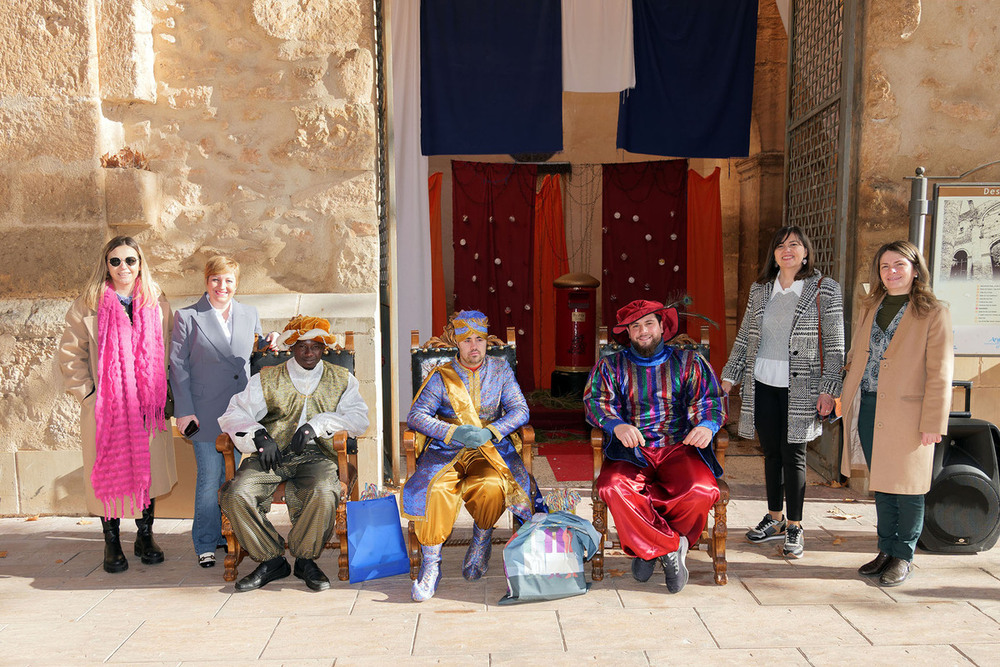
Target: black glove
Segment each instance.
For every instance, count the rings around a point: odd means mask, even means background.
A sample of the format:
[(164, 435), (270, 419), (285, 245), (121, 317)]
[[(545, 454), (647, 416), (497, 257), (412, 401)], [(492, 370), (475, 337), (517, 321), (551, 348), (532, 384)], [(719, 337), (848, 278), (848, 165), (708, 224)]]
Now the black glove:
[(263, 470), (273, 470), (281, 464), (282, 457), (277, 443), (268, 433), (265, 429), (260, 429), (254, 434), (253, 438)]
[(300, 454), (303, 450), (306, 444), (316, 438), (316, 432), (307, 422), (297, 429), (292, 438), (290, 444), (291, 451), (295, 454)]

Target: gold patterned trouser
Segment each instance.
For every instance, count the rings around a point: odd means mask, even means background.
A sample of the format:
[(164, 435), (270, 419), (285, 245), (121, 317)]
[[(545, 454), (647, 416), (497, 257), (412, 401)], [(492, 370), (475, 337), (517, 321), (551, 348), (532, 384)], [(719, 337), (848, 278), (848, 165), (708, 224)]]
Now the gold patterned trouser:
[(479, 528), (487, 529), (493, 526), (506, 508), (504, 478), (477, 449), (465, 449), (451, 465), (438, 474), (428, 491), (425, 518), (415, 522), (416, 537), (421, 544), (430, 546), (443, 543), (450, 534), (463, 501)]
[(220, 491), (220, 505), (230, 522), (238, 541), (254, 561), (261, 562), (284, 554), (284, 541), (266, 516), (270, 508), (273, 494), (279, 483), (286, 482), (285, 496), (292, 527), (288, 537), (289, 552), (296, 558), (315, 559), (319, 557), (335, 526), (335, 513), (340, 494), (340, 483), (337, 464), (312, 445), (299, 455), (284, 454), (282, 464), (272, 471), (263, 470), (258, 457), (254, 455), (245, 457), (233, 479), (225, 484)]

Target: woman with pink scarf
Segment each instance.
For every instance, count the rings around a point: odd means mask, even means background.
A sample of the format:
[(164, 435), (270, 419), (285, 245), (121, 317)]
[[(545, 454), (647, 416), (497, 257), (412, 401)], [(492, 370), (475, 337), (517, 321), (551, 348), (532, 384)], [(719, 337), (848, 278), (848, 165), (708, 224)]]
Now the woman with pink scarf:
[(168, 493), (177, 480), (170, 423), (164, 416), (167, 387), (165, 353), (172, 311), (153, 279), (140, 247), (131, 237), (119, 236), (106, 243), (101, 258), (84, 291), (69, 309), (58, 353), (65, 389), (81, 402), (81, 432), (88, 510), (101, 518), (105, 541), (103, 569), (112, 574), (129, 568), (119, 537), (120, 518), (134, 518), (138, 529), (133, 552), (146, 564), (163, 562), (164, 556), (153, 537), (154, 497)]

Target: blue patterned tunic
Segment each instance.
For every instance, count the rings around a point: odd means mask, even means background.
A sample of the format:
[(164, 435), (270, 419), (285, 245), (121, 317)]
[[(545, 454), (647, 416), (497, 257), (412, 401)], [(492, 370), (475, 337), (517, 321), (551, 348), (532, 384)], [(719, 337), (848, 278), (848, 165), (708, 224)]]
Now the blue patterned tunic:
[[(697, 352), (664, 345), (654, 356), (647, 358), (636, 354), (630, 347), (600, 360), (591, 373), (584, 395), (584, 404), (587, 421), (603, 430), (605, 437), (605, 455), (610, 459), (630, 462), (640, 467), (648, 465), (640, 450), (628, 448), (611, 436), (616, 426), (625, 423), (634, 425), (642, 432), (646, 447), (663, 447), (681, 442), (695, 426), (705, 427), (715, 434), (725, 422), (724, 396), (713, 370)], [(696, 450), (717, 478), (723, 473), (711, 447)]]
[[(493, 443), (515, 480), (528, 498), (533, 498), (529, 475), (509, 435), (528, 422), (529, 412), (525, 398), (508, 363), (503, 359), (487, 356), (483, 364), (474, 371), (465, 368), (456, 358), (447, 364), (459, 375), (476, 405), (478, 415), (484, 426), (494, 433)], [(428, 440), (423, 451), (417, 460), (415, 472), (403, 487), (403, 514), (412, 518), (421, 518), (425, 515), (428, 489), (438, 473), (453, 462), (463, 449), (462, 445), (450, 439), (458, 425), (443, 420), (458, 418), (452, 406), (443, 380), (439, 373), (433, 372), (414, 401), (407, 419), (408, 427), (427, 436)], [(524, 521), (531, 517), (531, 508), (510, 507)]]

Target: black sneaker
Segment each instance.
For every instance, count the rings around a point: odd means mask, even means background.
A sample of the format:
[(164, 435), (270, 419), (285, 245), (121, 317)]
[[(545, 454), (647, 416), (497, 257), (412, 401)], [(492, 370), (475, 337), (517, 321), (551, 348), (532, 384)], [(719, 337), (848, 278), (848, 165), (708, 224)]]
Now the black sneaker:
[(783, 518), (779, 520), (775, 519), (768, 512), (761, 521), (755, 527), (748, 530), (746, 534), (746, 539), (752, 543), (761, 543), (778, 539), (782, 539), (786, 530), (786, 520)]
[(659, 557), (659, 559), (664, 568), (665, 582), (669, 593), (674, 594), (679, 593), (684, 587), (688, 581), (689, 577), (689, 572), (685, 564), (686, 557), (689, 547), (687, 536), (681, 536), (679, 542), (678, 550)]
[(632, 560), (631, 568), (633, 576), (638, 582), (645, 582), (649, 580), (654, 570), (657, 560), (655, 559), (646, 560), (635, 556)]
[(787, 528), (782, 552), (785, 557), (794, 558), (801, 558), (804, 553), (804, 541), (803, 530), (800, 525), (790, 524)]

